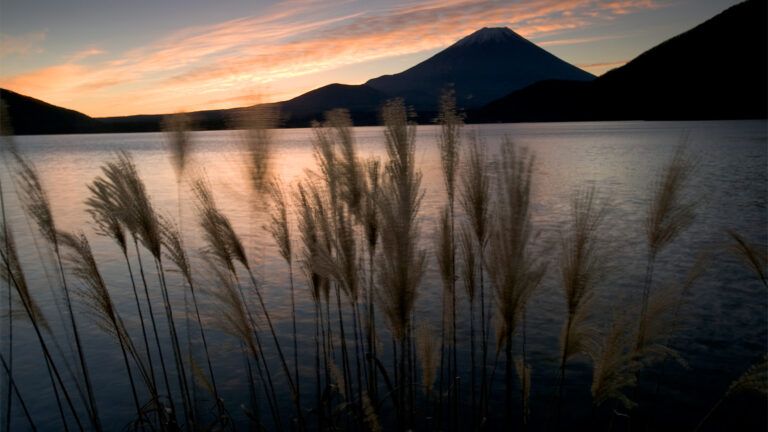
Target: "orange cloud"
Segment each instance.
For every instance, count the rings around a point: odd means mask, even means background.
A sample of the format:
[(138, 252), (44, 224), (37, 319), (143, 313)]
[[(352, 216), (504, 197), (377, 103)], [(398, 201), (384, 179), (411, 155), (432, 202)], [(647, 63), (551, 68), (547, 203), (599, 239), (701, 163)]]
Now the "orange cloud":
[(7, 34), (0, 33), (0, 58), (6, 57), (12, 55), (24, 55), (42, 51), (42, 44), (45, 40), (47, 32), (45, 31), (38, 32), (32, 32), (16, 36)]
[[(291, 87), (295, 93), (281, 93), (280, 100), (310, 89), (297, 78), (353, 64), (439, 49), (484, 26), (509, 26), (523, 36), (535, 40), (554, 36), (632, 11), (657, 7), (652, 0), (623, 0), (612, 2), (597, 0), (531, 0), (520, 2), (477, 0), (430, 0), (411, 5), (386, 7), (369, 11), (352, 11), (340, 16), (327, 16), (327, 3), (316, 0), (291, 1), (259, 17), (247, 17), (215, 24), (182, 29), (152, 43), (109, 58), (93, 47), (76, 53), (65, 63), (11, 76), (0, 77), (1, 86), (97, 116), (204, 109), (237, 106), (244, 89), (260, 86)], [(543, 41), (542, 45), (559, 45), (589, 42), (585, 39), (567, 38)], [(91, 58), (87, 66), (80, 63), (84, 58)]]

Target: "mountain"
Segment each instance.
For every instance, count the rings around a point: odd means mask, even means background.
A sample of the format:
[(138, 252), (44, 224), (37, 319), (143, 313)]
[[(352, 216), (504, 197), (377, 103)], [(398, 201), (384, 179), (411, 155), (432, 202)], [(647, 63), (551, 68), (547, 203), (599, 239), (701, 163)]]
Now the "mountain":
[(768, 113), (768, 10), (765, 0), (750, 0), (734, 6), (694, 28), (650, 49), (620, 68), (612, 70), (590, 83), (561, 81), (541, 82), (503, 97), (470, 114), (470, 121), (482, 122), (532, 121), (653, 119), (721, 119), (766, 118)]
[(386, 75), (368, 81), (366, 85), (393, 97), (403, 97), (407, 104), (414, 106), (416, 110), (434, 110), (440, 95), (444, 88), (452, 85), (456, 91), (458, 105), (465, 108), (479, 107), (501, 96), (539, 81), (551, 79), (585, 81), (593, 80), (594, 76), (558, 58), (507, 28), (484, 28), (465, 37), (441, 52), (403, 72), (393, 75)]
[(5, 89), (0, 89), (0, 98), (6, 107), (8, 119), (13, 133), (18, 135), (37, 134), (59, 134), (100, 132), (102, 126), (100, 122), (80, 112), (60, 107)]
[[(439, 53), (407, 70), (397, 74), (378, 77), (360, 85), (330, 84), (279, 103), (284, 126), (307, 127), (313, 120), (322, 120), (324, 112), (336, 108), (348, 108), (356, 125), (379, 124), (379, 110), (386, 100), (400, 96), (417, 111), (417, 121), (428, 122), (435, 118), (439, 96), (444, 89), (452, 86), (456, 91), (458, 105), (463, 108), (476, 108), (508, 93), (539, 81), (550, 79), (592, 81), (595, 77), (561, 60), (507, 28), (483, 28), (465, 37)], [(159, 131), (161, 115), (135, 116), (103, 118), (98, 119), (112, 131)], [(202, 111), (193, 113), (200, 128), (207, 129), (227, 128), (227, 119), (242, 108), (237, 109)]]

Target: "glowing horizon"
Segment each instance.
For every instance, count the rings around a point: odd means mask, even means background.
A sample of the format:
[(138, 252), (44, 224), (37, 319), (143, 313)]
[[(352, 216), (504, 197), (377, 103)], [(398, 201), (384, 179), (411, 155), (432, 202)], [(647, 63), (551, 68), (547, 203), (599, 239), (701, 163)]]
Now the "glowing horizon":
[[(596, 75), (621, 65), (662, 40), (684, 31), (735, 2), (713, 0), (701, 20), (688, 16), (663, 26), (664, 32), (637, 30), (659, 14), (691, 12), (691, 1), (683, 1), (643, 0), (547, 0), (511, 2), (472, 0), (400, 1), (386, 8), (372, 2), (345, 0), (326, 2), (315, 0), (295, 0), (255, 7), (231, 6), (232, 19), (213, 19), (226, 12), (202, 10), (191, 2), (189, 20), (179, 18), (180, 23), (147, 24), (146, 34), (123, 32), (105, 25), (77, 28), (78, 13), (61, 19), (66, 23), (29, 18), (22, 10), (4, 10), (0, 40), (0, 87), (97, 117), (227, 108), (285, 100), (329, 83), (359, 84), (377, 76), (403, 71), (483, 27), (508, 27), (561, 58)], [(134, 14), (152, 13), (134, 9)], [(50, 27), (32, 28), (50, 22)], [(12, 21), (17, 14), (22, 22)]]

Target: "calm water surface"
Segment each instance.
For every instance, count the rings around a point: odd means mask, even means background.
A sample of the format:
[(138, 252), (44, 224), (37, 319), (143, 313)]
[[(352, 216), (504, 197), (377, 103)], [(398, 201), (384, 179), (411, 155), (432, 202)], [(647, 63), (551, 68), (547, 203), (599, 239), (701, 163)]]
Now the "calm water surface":
[[(768, 297), (763, 286), (726, 249), (729, 240), (724, 230), (734, 229), (755, 244), (767, 244), (767, 158), (766, 123), (762, 121), (729, 122), (631, 122), (466, 126), (466, 134), (476, 134), (495, 160), (505, 136), (536, 153), (533, 214), (539, 233), (535, 247), (551, 259), (551, 269), (530, 303), (526, 327), (530, 362), (533, 368), (531, 409), (534, 420), (545, 425), (556, 378), (559, 335), (564, 313), (557, 262), (560, 230), (568, 219), (573, 192), (594, 184), (610, 204), (604, 235), (610, 246), (613, 271), (598, 288), (597, 311), (607, 320), (640, 298), (646, 252), (643, 229), (651, 186), (681, 140), (687, 136), (690, 151), (699, 161), (687, 194), (700, 203), (696, 222), (660, 256), (655, 278), (660, 287), (682, 280), (700, 251), (713, 254), (705, 274), (693, 288), (680, 314), (682, 326), (672, 343), (687, 361), (687, 369), (668, 362), (655, 407), (657, 426), (672, 429), (693, 427), (736, 378), (767, 351)], [(85, 230), (115, 302), (137, 341), (140, 336), (133, 299), (122, 255), (112, 242), (95, 235), (84, 205), (88, 184), (117, 149), (131, 152), (159, 212), (180, 219), (188, 248), (195, 251), (202, 247), (191, 194), (184, 183), (179, 191), (163, 134), (136, 134), (44, 136), (16, 137), (17, 146), (37, 165), (50, 196), (57, 224), (64, 230)], [(292, 357), (287, 270), (264, 226), (267, 220), (262, 199), (249, 195), (238, 131), (195, 132), (188, 178), (204, 173), (211, 181), (218, 202), (244, 240), (288, 356)], [(436, 147), (437, 127), (418, 127), (417, 159), (423, 178), (424, 197), (420, 213), (422, 246), (428, 250), (429, 266), (420, 288), (416, 311), (417, 322), (438, 329), (441, 287), (433, 252), (435, 222), (446, 200)], [(134, 416), (119, 349), (81, 310), (79, 319), (101, 413), (109, 430), (121, 430)], [(4, 165), (2, 177), (11, 222), (30, 286), (51, 321), (57, 322), (62, 304), (52, 258), (34, 226), (23, 215)], [(58, 430), (60, 425), (39, 349), (30, 327), (23, 322), (15, 326), (14, 360), (15, 376), (41, 430)], [(218, 384), (228, 407), (242, 427), (248, 423), (239, 406), (248, 403), (248, 389), (236, 340), (212, 329), (213, 357)], [(278, 131), (273, 168), (286, 184), (293, 185), (315, 166), (309, 128)], [(313, 305), (304, 281), (297, 270), (299, 345), (304, 383), (314, 383)], [(569, 366), (565, 417), (585, 426), (588, 422), (590, 367), (583, 359)], [(765, 425), (765, 403), (758, 398), (745, 396), (724, 406), (712, 425), (741, 424), (759, 429)], [(463, 292), (460, 298), (459, 325), (460, 367), (464, 387), (469, 383), (469, 317)], [(361, 157), (386, 155), (381, 127), (354, 128)], [(178, 275), (170, 275), (173, 307), (182, 315), (185, 297)], [(215, 325), (218, 307), (203, 295), (205, 322)], [(494, 399), (503, 404), (503, 377), (497, 374)], [(25, 430), (26, 423), (17, 405), (14, 415), (14, 429)], [(280, 394), (285, 413), (291, 412), (288, 393)], [(306, 400), (314, 400), (313, 385), (303, 385)], [(195, 327), (191, 338), (197, 352), (201, 351)], [(151, 286), (155, 304), (161, 305), (159, 290)], [(499, 411), (490, 424), (500, 426), (503, 418)], [(55, 332), (64, 345), (68, 337), (60, 329)], [(7, 341), (7, 322), (4, 318), (2, 336)], [(208, 276), (200, 272), (196, 276), (204, 282)], [(186, 328), (181, 324), (182, 337), (186, 341)], [(272, 371), (279, 370), (274, 357)]]

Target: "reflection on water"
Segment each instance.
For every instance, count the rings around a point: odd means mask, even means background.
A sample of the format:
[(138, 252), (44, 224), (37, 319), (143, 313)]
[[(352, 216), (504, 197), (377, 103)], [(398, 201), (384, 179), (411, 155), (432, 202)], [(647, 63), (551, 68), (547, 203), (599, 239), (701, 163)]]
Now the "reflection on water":
[[(535, 246), (553, 260), (552, 268), (530, 303), (527, 325), (529, 356), (533, 368), (532, 417), (545, 424), (556, 378), (559, 334), (564, 312), (556, 261), (560, 229), (568, 218), (571, 195), (580, 187), (594, 184), (611, 205), (606, 221), (614, 272), (598, 288), (597, 302), (607, 320), (618, 311), (611, 307), (621, 300), (637, 299), (643, 286), (645, 208), (655, 176), (672, 154), (683, 133), (688, 133), (690, 151), (699, 159), (689, 192), (700, 204), (698, 219), (661, 257), (655, 277), (661, 285), (682, 279), (699, 251), (711, 250), (714, 259), (681, 313), (683, 328), (673, 342), (688, 363), (688, 369), (670, 364), (660, 388), (658, 416), (670, 419), (667, 427), (692, 427), (721, 395), (729, 383), (766, 351), (766, 293), (734, 257), (724, 252), (725, 229), (734, 229), (755, 244), (767, 244), (766, 184), (767, 151), (765, 122), (635, 122), (467, 126), (466, 133), (477, 133), (494, 160), (505, 135), (536, 153), (532, 216), (540, 232)], [(202, 246), (191, 191), (183, 185), (180, 193), (162, 134), (122, 134), (18, 137), (15, 142), (40, 170), (60, 229), (85, 231), (91, 241), (99, 264), (115, 300), (133, 333), (138, 328), (121, 252), (108, 240), (95, 236), (85, 208), (86, 184), (99, 174), (100, 165), (120, 149), (131, 152), (159, 212), (180, 219), (188, 249), (197, 250)], [(236, 231), (243, 237), (276, 325), (290, 352), (290, 303), (286, 268), (264, 226), (268, 223), (265, 198), (249, 193), (243, 154), (234, 131), (194, 132), (188, 179), (203, 173), (210, 179), (219, 206), (232, 220)], [(111, 431), (121, 429), (133, 416), (120, 356), (115, 344), (84, 316), (81, 320), (98, 402)], [(57, 317), (56, 275), (51, 255), (18, 204), (5, 166), (2, 178), (7, 197), (6, 205), (30, 286), (50, 317)], [(16, 377), (42, 430), (56, 430), (59, 424), (38, 346), (27, 323), (15, 328), (14, 356)], [(416, 164), (423, 174), (424, 197), (421, 208), (422, 246), (432, 251), (438, 215), (446, 199), (436, 145), (438, 130), (434, 127), (418, 127)], [(215, 330), (212, 334), (213, 359), (221, 392), (231, 412), (243, 425), (247, 422), (239, 406), (249, 402), (237, 341)], [(278, 130), (273, 169), (286, 185), (293, 185), (315, 166), (309, 129)], [(304, 281), (297, 270), (299, 345), (302, 375), (309, 384), (314, 380), (313, 305)], [(565, 418), (588, 421), (590, 368), (581, 358), (569, 373)], [(434, 254), (429, 252), (428, 265), (416, 305), (416, 317), (438, 329), (441, 291)], [(360, 157), (385, 156), (383, 131), (379, 127), (354, 128)], [(464, 383), (469, 383), (469, 315), (466, 307), (459, 308), (459, 368)], [(182, 311), (185, 300), (179, 275), (170, 275), (171, 301)], [(208, 296), (202, 296), (204, 319), (213, 324), (217, 309)], [(765, 418), (764, 406), (757, 404), (758, 411), (746, 417), (753, 422)], [(286, 390), (278, 396), (288, 413), (291, 402)], [(14, 425), (25, 425), (21, 412), (15, 409)], [(498, 401), (503, 400), (503, 385), (497, 375)], [(735, 407), (724, 407), (724, 412), (739, 416)], [(200, 271), (195, 276), (206, 282), (210, 277)], [(153, 290), (156, 304), (161, 302), (159, 290)], [(312, 399), (311, 384), (302, 390)], [(458, 304), (467, 304), (461, 292)], [(193, 345), (200, 344), (192, 331)], [(500, 414), (490, 425), (504, 419)]]

